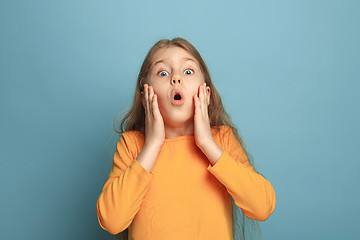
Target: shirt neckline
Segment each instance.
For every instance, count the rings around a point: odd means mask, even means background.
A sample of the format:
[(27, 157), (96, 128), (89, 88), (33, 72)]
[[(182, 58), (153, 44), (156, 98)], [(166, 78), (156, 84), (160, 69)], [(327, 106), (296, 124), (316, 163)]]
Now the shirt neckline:
[(171, 142), (185, 140), (193, 140), (194, 138), (193, 134), (192, 136), (181, 136), (173, 138), (167, 139), (166, 138), (164, 142)]

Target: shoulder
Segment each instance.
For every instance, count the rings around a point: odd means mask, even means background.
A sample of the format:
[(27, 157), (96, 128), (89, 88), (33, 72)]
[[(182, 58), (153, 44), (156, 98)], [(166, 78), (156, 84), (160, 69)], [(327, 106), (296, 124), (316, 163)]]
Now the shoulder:
[(118, 148), (121, 147), (123, 148), (124, 147), (126, 148), (135, 155), (135, 156), (139, 154), (143, 146), (145, 141), (145, 137), (141, 132), (137, 131), (127, 131), (122, 133), (119, 141), (118, 142)]
[(121, 137), (127, 140), (138, 141), (144, 138), (144, 136), (141, 132), (133, 130), (134, 131), (126, 131), (121, 134)]
[(211, 127), (211, 129), (212, 135), (214, 140), (220, 147), (228, 144), (230, 137), (232, 134), (232, 129), (230, 126), (226, 125), (218, 125), (220, 126), (215, 126)]
[(216, 128), (212, 129), (214, 140), (221, 148), (233, 157), (238, 161), (244, 163), (248, 162), (248, 158), (246, 153), (242, 145), (242, 141), (240, 137), (239, 135), (238, 137), (237, 129), (231, 127), (227, 125), (222, 125), (224, 126), (219, 126), (215, 129)]
[(232, 128), (230, 126), (226, 125), (218, 125), (220, 126), (215, 126), (211, 127), (211, 131), (213, 136), (216, 137), (225, 137), (223, 136), (228, 135), (232, 133)]

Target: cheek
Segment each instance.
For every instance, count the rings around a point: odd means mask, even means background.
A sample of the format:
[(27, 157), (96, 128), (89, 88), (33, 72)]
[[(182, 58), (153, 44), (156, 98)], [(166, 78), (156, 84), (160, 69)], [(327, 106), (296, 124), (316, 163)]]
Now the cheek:
[(160, 92), (156, 92), (155, 90), (156, 95), (157, 93), (157, 98), (159, 109), (163, 109), (166, 104), (166, 101), (168, 101), (168, 96), (167, 98), (166, 94)]
[(196, 93), (199, 97), (199, 93), (198, 86), (195, 86), (193, 91), (192, 95), (193, 97)]
[(195, 93), (199, 95), (199, 89), (200, 85), (204, 83), (204, 81), (199, 81), (201, 80), (197, 81), (196, 84), (195, 82), (193, 87), (194, 95)]
[(154, 90), (154, 92), (158, 97), (158, 99), (163, 97), (164, 94), (162, 89), (158, 86), (155, 84), (152, 85), (152, 86)]

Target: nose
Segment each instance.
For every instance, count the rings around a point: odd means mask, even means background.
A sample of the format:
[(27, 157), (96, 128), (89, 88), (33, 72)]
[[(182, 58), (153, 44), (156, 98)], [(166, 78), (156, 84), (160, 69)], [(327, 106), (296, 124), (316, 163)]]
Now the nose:
[(174, 75), (176, 76), (173, 76), (171, 80), (171, 84), (174, 85), (178, 83), (178, 84), (182, 85), (183, 82), (180, 76), (178, 75)]

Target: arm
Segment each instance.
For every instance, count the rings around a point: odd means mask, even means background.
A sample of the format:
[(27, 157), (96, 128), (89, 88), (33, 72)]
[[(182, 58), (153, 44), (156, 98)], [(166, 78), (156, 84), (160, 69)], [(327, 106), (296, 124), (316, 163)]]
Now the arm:
[(117, 151), (114, 156), (114, 163), (109, 177), (97, 202), (97, 213), (99, 222), (101, 227), (113, 234), (116, 234), (123, 231), (130, 225), (139, 209), (150, 183), (154, 176), (149, 172), (151, 171), (165, 139), (165, 131), (163, 119), (158, 107), (157, 97), (152, 86), (148, 86), (148, 84), (144, 84), (144, 92), (140, 92), (143, 96), (141, 99), (145, 112), (145, 133), (146, 139), (141, 151), (137, 157), (130, 149), (131, 147), (137, 149), (125, 132), (122, 136), (117, 147)]
[(232, 132), (230, 127), (226, 126), (221, 126), (220, 138), (222, 143), (218, 146), (215, 142), (210, 129), (210, 122), (208, 112), (208, 107), (210, 100), (210, 89), (208, 86), (205, 91), (206, 83), (202, 83), (198, 88), (199, 95), (194, 95), (195, 110), (194, 121), (194, 129), (195, 141), (197, 145), (207, 157), (213, 165), (209, 165), (208, 169), (226, 188), (233, 198), (236, 205), (239, 206), (247, 217), (255, 220), (264, 221), (269, 217), (274, 210), (276, 202), (275, 193), (273, 188), (269, 181), (255, 171), (255, 169), (250, 165), (246, 155), (236, 137)]
[[(213, 165), (209, 165), (208, 169), (226, 188), (229, 193), (233, 197), (235, 204), (241, 208), (245, 215), (249, 218), (260, 221), (264, 221), (271, 215), (275, 208), (276, 202), (275, 192), (270, 182), (256, 172), (254, 168), (250, 165), (246, 155), (243, 149), (230, 129), (224, 136), (223, 150), (214, 142), (215, 146), (209, 143), (209, 146), (202, 149), (205, 154)], [(220, 156), (216, 161), (215, 159), (220, 154)]]
[[(144, 168), (134, 157), (131, 148), (134, 144), (126, 133), (123, 133), (120, 140), (117, 145), (117, 149), (114, 155), (113, 165), (108, 179), (104, 185), (103, 189), (97, 201), (97, 215), (100, 226), (112, 234), (116, 234), (125, 230), (131, 223), (139, 209), (150, 183), (154, 176), (146, 170), (150, 165), (146, 163)], [(150, 156), (145, 148), (143, 150), (136, 158), (140, 161), (145, 162), (144, 159)]]

